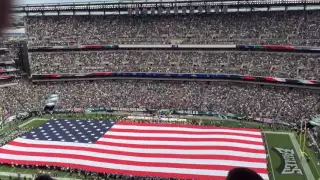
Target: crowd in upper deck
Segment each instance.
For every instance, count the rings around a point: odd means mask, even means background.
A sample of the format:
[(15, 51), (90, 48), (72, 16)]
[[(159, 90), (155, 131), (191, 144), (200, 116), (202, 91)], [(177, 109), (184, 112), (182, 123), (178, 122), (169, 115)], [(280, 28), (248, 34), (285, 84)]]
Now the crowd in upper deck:
[(34, 46), (39, 45), (45, 45), (50, 42), (53, 44), (78, 44), (96, 44), (100, 42), (120, 44), (136, 44), (141, 43), (164, 44), (209, 44), (232, 43), (257, 44), (280, 44), (303, 45), (318, 45), (320, 41), (320, 34), (317, 28), (320, 26), (319, 15), (320, 11), (289, 11), (285, 12), (264, 12), (215, 14), (176, 16), (172, 15), (168, 16), (164, 15), (160, 16), (93, 16), (56, 16), (30, 17), (26, 18), (26, 31), (29, 38), (34, 40), (29, 43)]
[(311, 54), (256, 52), (223, 51), (213, 52), (191, 51), (105, 51), (77, 51), (75, 52), (52, 52), (48, 53), (38, 52), (34, 52), (29, 54), (30, 65), (32, 73), (36, 74), (57, 73), (76, 73), (99, 72), (150, 72), (183, 73), (216, 73), (235, 74), (259, 76), (304, 79), (320, 79), (320, 70), (319, 55)]
[[(19, 76), (20, 72), (15, 62), (19, 56), (19, 49), (18, 45), (16, 41), (12, 41), (0, 40), (0, 79), (4, 76)], [(0, 85), (5, 84), (9, 81), (2, 82), (4, 81), (0, 81)], [(11, 83), (15, 80), (12, 80)]]

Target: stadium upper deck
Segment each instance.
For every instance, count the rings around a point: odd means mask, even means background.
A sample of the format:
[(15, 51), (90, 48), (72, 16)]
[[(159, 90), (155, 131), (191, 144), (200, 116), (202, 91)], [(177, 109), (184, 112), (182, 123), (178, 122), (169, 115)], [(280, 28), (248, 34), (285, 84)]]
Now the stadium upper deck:
[(15, 13), (22, 13), (25, 15), (73, 15), (82, 14), (80, 15), (89, 14), (138, 14), (166, 14), (191, 13), (189, 14), (198, 13), (238, 12), (259, 11), (270, 11), (293, 10), (309, 10), (320, 9), (320, 0), (268, 0), (264, 1), (256, 0), (232, 0), (228, 1), (222, 0), (209, 0), (211, 1), (203, 0), (190, 1), (184, 0), (141, 0), (137, 1), (129, 0), (130, 1), (122, 0), (118, 1), (104, 2), (74, 3), (39, 4), (31, 5), (14, 6), (12, 10)]

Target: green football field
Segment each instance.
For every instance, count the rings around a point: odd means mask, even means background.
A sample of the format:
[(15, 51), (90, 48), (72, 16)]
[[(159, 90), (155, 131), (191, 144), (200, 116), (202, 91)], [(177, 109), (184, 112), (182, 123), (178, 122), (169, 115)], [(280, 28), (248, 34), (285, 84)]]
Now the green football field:
[[(269, 154), (268, 158), (269, 164), (268, 168), (270, 173), (270, 180), (307, 180), (307, 178), (303, 169), (302, 166), (301, 162), (297, 154), (297, 153), (301, 153), (295, 149), (291, 140), (290, 136), (287, 134), (283, 134), (265, 133), (265, 138), (267, 149), (268, 154)], [(302, 174), (296, 173), (298, 172), (289, 173), (283, 172), (284, 168), (284, 159), (282, 155), (278, 153), (276, 149), (274, 148), (280, 148), (294, 151), (294, 158), (298, 167), (302, 172)]]
[[(310, 160), (308, 163), (309, 167), (310, 167), (315, 178), (315, 180), (319, 180), (320, 178), (320, 165), (317, 164), (318, 159), (317, 161), (319, 155), (316, 154), (314, 150), (310, 149), (307, 144), (308, 144), (307, 142), (303, 143), (304, 141), (304, 136), (298, 136), (297, 139), (300, 145), (301, 145), (301, 149), (309, 156)], [(305, 146), (302, 145), (305, 144)]]

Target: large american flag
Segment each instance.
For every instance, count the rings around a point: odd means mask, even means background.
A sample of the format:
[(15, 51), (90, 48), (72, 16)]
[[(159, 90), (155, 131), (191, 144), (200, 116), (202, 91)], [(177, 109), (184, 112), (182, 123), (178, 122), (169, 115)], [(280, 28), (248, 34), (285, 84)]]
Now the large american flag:
[(126, 122), (118, 122), (103, 120), (84, 120), (54, 119), (14, 140), (0, 149), (0, 162), (4, 163), (30, 165), (45, 165), (67, 167), (80, 169), (97, 172), (110, 173), (115, 173), (138, 176), (153, 176), (169, 178), (172, 177), (183, 179), (223, 180), (227, 175), (228, 171), (236, 167), (248, 167), (260, 174), (264, 179), (268, 179), (266, 153), (262, 138), (261, 131), (254, 129), (228, 128), (181, 125)]

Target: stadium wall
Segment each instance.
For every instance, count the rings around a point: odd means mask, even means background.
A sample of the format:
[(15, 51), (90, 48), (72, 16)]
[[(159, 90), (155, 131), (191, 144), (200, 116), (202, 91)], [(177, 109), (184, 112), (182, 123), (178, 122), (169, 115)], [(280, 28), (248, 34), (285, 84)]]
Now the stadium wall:
[(242, 81), (247, 82), (253, 82), (268, 83), (277, 84), (294, 85), (316, 87), (320, 87), (320, 80), (304, 80), (283, 78), (267, 77), (254, 76), (246, 75), (224, 74), (209, 74), (187, 73), (162, 73), (152, 72), (148, 73), (142, 72), (96, 72), (98, 73), (64, 74), (32, 74), (31, 78), (34, 81), (57, 80), (61, 79), (66, 80), (74, 80), (85, 79), (100, 78), (117, 79), (121, 78), (124, 79), (128, 78), (129, 79), (135, 78), (136, 79), (152, 78), (153, 79), (163, 79), (172, 80), (176, 79), (183, 80), (201, 80), (205, 81), (216, 80)]

